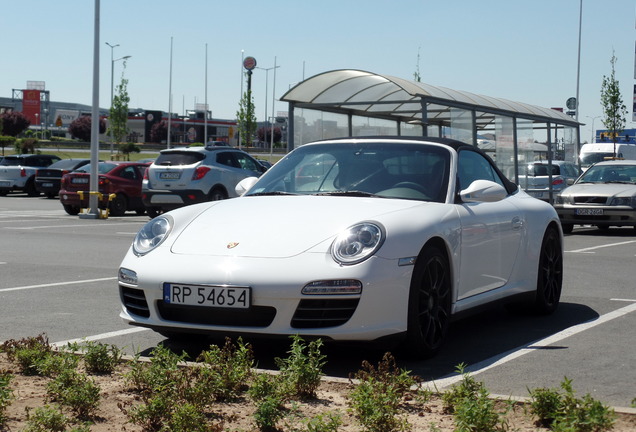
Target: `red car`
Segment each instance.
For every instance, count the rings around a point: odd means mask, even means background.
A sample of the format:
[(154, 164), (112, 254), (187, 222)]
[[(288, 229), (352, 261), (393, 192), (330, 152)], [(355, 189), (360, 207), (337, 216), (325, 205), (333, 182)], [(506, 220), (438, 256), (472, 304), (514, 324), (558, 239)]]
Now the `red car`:
[[(127, 211), (133, 211), (141, 215), (146, 211), (141, 199), (141, 187), (144, 174), (149, 164), (134, 162), (116, 162), (111, 161), (98, 163), (98, 190), (103, 196), (99, 203), (100, 208), (109, 207), (111, 216), (121, 216)], [(71, 215), (78, 215), (81, 208), (87, 208), (89, 199), (91, 164), (88, 164), (62, 177), (61, 186), (59, 193), (60, 200), (66, 212)], [(109, 194), (115, 194), (114, 198), (109, 202)], [(82, 200), (80, 198), (80, 191), (84, 191)]]

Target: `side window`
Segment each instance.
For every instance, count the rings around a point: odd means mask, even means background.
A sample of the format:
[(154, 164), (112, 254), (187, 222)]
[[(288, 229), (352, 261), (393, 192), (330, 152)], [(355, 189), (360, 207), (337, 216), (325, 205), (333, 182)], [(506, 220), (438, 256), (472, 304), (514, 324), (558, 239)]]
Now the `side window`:
[(241, 168), (238, 162), (235, 158), (233, 153), (231, 152), (218, 152), (216, 159), (217, 163), (231, 167), (237, 168)]
[(137, 179), (137, 173), (134, 166), (131, 166), (127, 167), (121, 172), (120, 177), (125, 178), (123, 179), (133, 180)]
[(464, 150), (459, 152), (458, 163), (458, 177), (460, 190), (466, 189), (470, 184), (476, 180), (486, 180), (493, 181), (505, 187), (503, 182), (488, 160), (478, 153), (470, 150)]
[(242, 169), (247, 170), (258, 172), (260, 171), (257, 165), (257, 162), (245, 155), (236, 153), (236, 156), (239, 164)]

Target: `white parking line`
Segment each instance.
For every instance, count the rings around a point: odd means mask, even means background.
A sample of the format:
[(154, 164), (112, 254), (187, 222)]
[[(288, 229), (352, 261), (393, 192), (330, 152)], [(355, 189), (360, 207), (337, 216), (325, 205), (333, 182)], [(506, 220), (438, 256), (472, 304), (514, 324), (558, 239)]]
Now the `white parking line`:
[(101, 334), (63, 341), (51, 343), (52, 346), (57, 347), (62, 347), (68, 344), (86, 342), (93, 341), (126, 335), (140, 332), (144, 331), (148, 331), (151, 329), (140, 327), (137, 327), (124, 330), (109, 332)]
[[(4, 229), (15, 230), (28, 230), (47, 229), (56, 228), (54, 229), (63, 228), (89, 227), (100, 226), (104, 226), (104, 224), (102, 223), (89, 224), (85, 223), (79, 223), (81, 224), (66, 225), (44, 226), (20, 227), (4, 227)], [(124, 225), (129, 225), (134, 224), (138, 226), (139, 222), (130, 222), (126, 223), (122, 222), (120, 223), (116, 223), (117, 226)]]
[[(569, 337), (604, 323), (636, 311), (636, 301), (634, 303), (601, 316), (594, 320), (571, 327), (545, 338), (531, 343), (522, 347), (514, 349), (466, 367), (464, 371), (469, 373), (473, 376), (481, 373), (516, 359), (526, 354), (536, 352), (536, 349), (545, 347), (551, 345)], [(432, 388), (441, 389), (454, 384), (462, 380), (463, 376), (455, 374), (445, 378), (434, 380), (423, 384), (429, 384)]]
[(118, 277), (108, 277), (106, 278), (102, 278), (85, 280), (75, 281), (68, 281), (55, 283), (35, 285), (7, 288), (0, 289), (0, 292), (7, 292), (12, 291), (32, 289), (41, 288), (46, 288), (56, 286), (60, 286), (91, 283), (106, 281), (116, 280)]
[(636, 240), (632, 240), (634, 241), (629, 241), (602, 245), (586, 248), (575, 250), (570, 251), (566, 251), (566, 252), (571, 253), (594, 253), (592, 252), (588, 252), (598, 249), (610, 247), (619, 246), (629, 244), (636, 243)]

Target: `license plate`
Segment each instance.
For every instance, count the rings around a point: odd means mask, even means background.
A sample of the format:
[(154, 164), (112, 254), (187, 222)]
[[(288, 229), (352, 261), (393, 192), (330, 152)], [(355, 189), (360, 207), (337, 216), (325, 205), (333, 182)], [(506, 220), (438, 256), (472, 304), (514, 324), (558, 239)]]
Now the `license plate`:
[(181, 173), (182, 172), (163, 172), (159, 173), (159, 178), (163, 180), (176, 180), (180, 179)]
[(602, 216), (603, 214), (603, 209), (575, 209), (575, 214), (581, 216)]
[(53, 187), (53, 183), (42, 183), (42, 187)]
[(245, 309), (250, 307), (250, 287), (236, 287), (208, 285), (188, 285), (173, 283), (164, 283), (163, 288), (163, 292), (164, 302), (171, 304), (212, 307), (231, 308)]
[(536, 198), (542, 198), (544, 193), (542, 192), (537, 192), (531, 191), (530, 190), (529, 195)]
[(89, 179), (87, 178), (80, 177), (76, 177), (71, 179), (71, 183), (76, 184), (87, 184), (89, 183)]
[(0, 187), (11, 187), (11, 182), (9, 181), (0, 181)]

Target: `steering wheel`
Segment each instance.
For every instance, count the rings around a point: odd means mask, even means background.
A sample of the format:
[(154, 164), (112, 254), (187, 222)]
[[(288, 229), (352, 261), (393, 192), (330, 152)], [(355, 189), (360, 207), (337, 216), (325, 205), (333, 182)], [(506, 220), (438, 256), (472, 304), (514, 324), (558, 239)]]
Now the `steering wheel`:
[(400, 182), (394, 185), (393, 184), (393, 188), (408, 188), (413, 189), (427, 196), (428, 196), (428, 192), (424, 187), (417, 183), (408, 181), (403, 181), (405, 182)]

